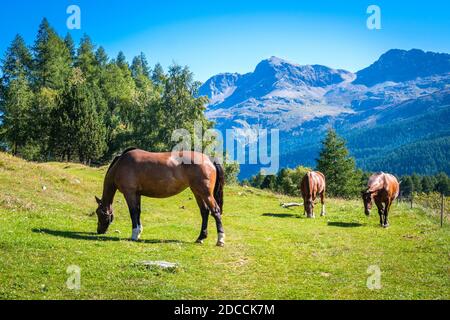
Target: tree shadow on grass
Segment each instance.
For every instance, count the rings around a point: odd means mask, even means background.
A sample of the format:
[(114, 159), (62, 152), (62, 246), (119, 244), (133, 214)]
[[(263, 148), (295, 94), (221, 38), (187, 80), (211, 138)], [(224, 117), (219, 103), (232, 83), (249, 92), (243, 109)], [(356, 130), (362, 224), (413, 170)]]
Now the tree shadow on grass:
[[(99, 235), (97, 233), (91, 232), (66, 231), (44, 229), (32, 229), (32, 232), (37, 233), (45, 234), (54, 236), (78, 240), (103, 241), (131, 241), (130, 239), (126, 238), (115, 237), (111, 236)], [(185, 244), (188, 243), (180, 240), (150, 239), (143, 239), (138, 241), (139, 243), (154, 244), (160, 244), (181, 243)]]
[(300, 218), (300, 216), (299, 214), (283, 213), (265, 213), (261, 215), (267, 217), (285, 218)]
[(345, 228), (360, 227), (364, 225), (360, 223), (350, 222), (328, 222), (328, 226), (340, 227)]

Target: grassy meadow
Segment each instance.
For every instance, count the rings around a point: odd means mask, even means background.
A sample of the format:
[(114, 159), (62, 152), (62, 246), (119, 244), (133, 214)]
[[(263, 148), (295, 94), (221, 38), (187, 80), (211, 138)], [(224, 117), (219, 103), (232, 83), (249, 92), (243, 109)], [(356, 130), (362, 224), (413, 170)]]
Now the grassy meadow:
[[(282, 209), (280, 203), (300, 200), (249, 188), (230, 186), (225, 191), (224, 225), (227, 237), (225, 248), (215, 247), (216, 235), (214, 220), (210, 218), (209, 237), (202, 246), (194, 243), (200, 230), (201, 217), (190, 190), (170, 199), (144, 199), (142, 218), (144, 229), (141, 242), (130, 242), (131, 224), (125, 202), (120, 192), (115, 198), (115, 220), (107, 235), (97, 236), (94, 195), (100, 196), (105, 168), (95, 169), (76, 164), (52, 163), (42, 164), (28, 163), (0, 152), (0, 299), (450, 299), (450, 228), (448, 224), (440, 229), (438, 220), (419, 209), (409, 209), (407, 204), (394, 204), (390, 217), (391, 227), (387, 229), (379, 228), (377, 214), (368, 218), (363, 214), (362, 202), (330, 199), (327, 204), (328, 217), (319, 217), (309, 220), (304, 217), (302, 208)], [(69, 275), (66, 271), (71, 264), (81, 267), (81, 290), (69, 290), (65, 284)], [(148, 268), (138, 263), (145, 260), (161, 260), (180, 264), (174, 272)], [(374, 264), (381, 269), (381, 290), (369, 290), (366, 283), (370, 274), (366, 271)]]

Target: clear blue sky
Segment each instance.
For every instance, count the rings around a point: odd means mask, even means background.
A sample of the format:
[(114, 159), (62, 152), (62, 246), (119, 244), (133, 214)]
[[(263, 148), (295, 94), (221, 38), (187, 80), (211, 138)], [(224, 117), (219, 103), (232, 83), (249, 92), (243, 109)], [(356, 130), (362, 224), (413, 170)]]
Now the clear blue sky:
[[(197, 80), (204, 81), (213, 75), (222, 72), (236, 72), (243, 73), (251, 71), (260, 60), (274, 55), (301, 64), (320, 64), (356, 71), (372, 63), (384, 52), (392, 48), (410, 49), (419, 48), (427, 51), (450, 52), (450, 0), (409, 1), (399, 0), (279, 0), (273, 1), (255, 0), (173, 0), (169, 1), (133, 0), (42, 0), (38, 1), (20, 0), (0, 0), (0, 47), (1, 57), (16, 33), (22, 34), (29, 45), (33, 43), (39, 23), (45, 16), (62, 36), (69, 31), (66, 27), (66, 8), (73, 3), (81, 7), (82, 30), (70, 31), (76, 40), (84, 33), (88, 34), (96, 44), (104, 46), (108, 53), (113, 57), (122, 49), (129, 60), (142, 50), (147, 56), (150, 63), (161, 62), (165, 67), (173, 62), (190, 66)], [(382, 30), (367, 30), (366, 25), (366, 8), (374, 3), (382, 9)]]

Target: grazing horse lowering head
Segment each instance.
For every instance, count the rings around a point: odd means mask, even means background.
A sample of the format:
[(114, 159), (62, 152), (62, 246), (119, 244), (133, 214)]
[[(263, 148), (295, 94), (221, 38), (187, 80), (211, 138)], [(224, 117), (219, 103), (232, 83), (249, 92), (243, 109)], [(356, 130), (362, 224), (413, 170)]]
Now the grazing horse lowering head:
[(306, 199), (305, 201), (304, 199), (304, 204), (305, 212), (307, 215), (307, 217), (313, 217), (314, 203), (312, 199)]
[(372, 193), (369, 191), (362, 191), (362, 196), (364, 203), (365, 212), (366, 216), (370, 216), (370, 212), (372, 208)]
[(96, 200), (98, 205), (96, 212), (98, 219), (97, 233), (100, 234), (105, 234), (108, 229), (114, 218), (112, 207), (105, 207), (102, 202), (98, 197), (95, 197)]

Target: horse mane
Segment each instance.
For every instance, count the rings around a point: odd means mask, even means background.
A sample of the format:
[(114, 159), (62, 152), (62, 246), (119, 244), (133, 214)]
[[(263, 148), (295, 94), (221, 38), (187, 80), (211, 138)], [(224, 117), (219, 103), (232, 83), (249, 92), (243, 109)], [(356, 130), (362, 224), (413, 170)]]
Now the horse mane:
[(129, 152), (138, 149), (134, 147), (129, 147), (131, 148), (128, 148), (122, 152), (122, 154), (115, 157), (109, 167), (108, 166), (107, 174), (109, 173), (115, 163), (124, 155)]

